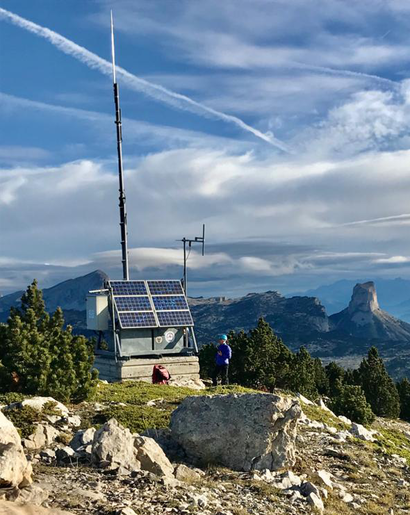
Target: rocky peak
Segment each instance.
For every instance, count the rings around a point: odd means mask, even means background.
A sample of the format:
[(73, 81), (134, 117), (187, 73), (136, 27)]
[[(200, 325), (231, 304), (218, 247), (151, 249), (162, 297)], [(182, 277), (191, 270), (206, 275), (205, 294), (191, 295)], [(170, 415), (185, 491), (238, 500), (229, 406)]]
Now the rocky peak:
[(378, 303), (376, 290), (374, 282), (370, 281), (365, 283), (355, 285), (351, 299), (348, 308), (348, 313), (353, 314), (359, 311), (363, 313), (372, 313), (380, 309)]

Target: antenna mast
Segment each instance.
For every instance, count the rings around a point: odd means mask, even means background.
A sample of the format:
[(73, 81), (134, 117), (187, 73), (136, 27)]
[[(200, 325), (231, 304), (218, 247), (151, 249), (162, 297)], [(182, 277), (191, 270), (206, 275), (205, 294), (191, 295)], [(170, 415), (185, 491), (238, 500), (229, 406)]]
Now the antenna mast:
[(122, 255), (123, 277), (124, 280), (129, 280), (128, 248), (127, 237), (127, 222), (126, 199), (124, 185), (122, 153), (122, 130), (121, 111), (119, 103), (119, 90), (116, 78), (115, 56), (114, 35), (113, 15), (111, 10), (111, 45), (112, 59), (113, 81), (113, 86), (116, 118), (115, 122), (116, 126), (119, 181), (119, 197), (120, 219), (121, 241)]
[(205, 224), (203, 224), (203, 229), (201, 237), (196, 237), (193, 239), (183, 238), (178, 241), (182, 241), (183, 245), (183, 259), (184, 263), (183, 270), (183, 284), (185, 295), (187, 295), (187, 261), (189, 254), (187, 256), (187, 242), (189, 247), (190, 252), (193, 243), (202, 243), (202, 256), (206, 255), (205, 254)]

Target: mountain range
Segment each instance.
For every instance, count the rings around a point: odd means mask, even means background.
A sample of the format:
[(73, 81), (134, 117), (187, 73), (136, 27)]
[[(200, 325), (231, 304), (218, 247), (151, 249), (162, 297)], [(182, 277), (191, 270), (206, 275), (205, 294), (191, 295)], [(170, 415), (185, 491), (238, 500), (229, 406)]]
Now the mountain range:
[[(401, 278), (393, 279), (377, 279), (377, 289), (380, 306), (394, 316), (406, 321), (410, 323), (410, 280), (406, 280)], [(290, 296), (307, 296), (320, 298), (321, 302), (325, 307), (328, 314), (331, 315), (344, 309), (349, 302), (352, 291), (356, 283), (366, 283), (369, 279), (359, 279), (355, 280), (342, 280), (302, 292), (294, 292)]]
[[(223, 297), (205, 298), (190, 298), (189, 300), (195, 323), (195, 331), (200, 345), (214, 341), (217, 334), (226, 332), (253, 329), (260, 317), (264, 317), (274, 330), (292, 350), (296, 351), (304, 344), (312, 355), (320, 358), (325, 362), (335, 360), (346, 367), (356, 367), (371, 345), (377, 346), (386, 362), (389, 371), (396, 379), (405, 375), (410, 376), (410, 324), (393, 316), (380, 307), (374, 282), (368, 281), (351, 286), (350, 294), (351, 298), (338, 313), (334, 313), (329, 316), (325, 307), (317, 297), (307, 296), (296, 296), (288, 298), (275, 291), (269, 291), (262, 293), (251, 293), (241, 298), (229, 299)], [(48, 312), (54, 311), (58, 305), (64, 310), (66, 322), (73, 326), (74, 332), (89, 336), (93, 334), (86, 329), (85, 297), (88, 291), (101, 288), (108, 277), (104, 272), (98, 270), (85, 276), (69, 280), (42, 291)], [(21, 291), (0, 298), (0, 321), (6, 321), (11, 306), (20, 306)], [(344, 296), (347, 282), (342, 282)], [(404, 290), (399, 300), (405, 296)], [(329, 286), (325, 292), (332, 291)], [(385, 285), (384, 292), (389, 289)]]

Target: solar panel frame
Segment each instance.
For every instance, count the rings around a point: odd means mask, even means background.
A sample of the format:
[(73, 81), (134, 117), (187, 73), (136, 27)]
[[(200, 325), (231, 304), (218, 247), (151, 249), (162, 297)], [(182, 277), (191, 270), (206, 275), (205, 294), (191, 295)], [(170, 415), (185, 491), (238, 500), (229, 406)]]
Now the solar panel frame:
[(122, 329), (131, 329), (136, 328), (140, 329), (145, 328), (153, 328), (157, 327), (157, 322), (153, 311), (145, 311), (143, 312), (122, 312), (118, 314), (119, 321)]
[(156, 295), (184, 295), (184, 291), (182, 287), (181, 281), (177, 280), (149, 280), (147, 282), (149, 290), (151, 295), (155, 296)]
[(194, 325), (193, 321), (192, 316), (189, 310), (174, 310), (172, 311), (161, 311), (157, 312), (159, 327), (185, 327)]
[(152, 296), (154, 307), (156, 311), (164, 311), (173, 310), (171, 311), (190, 310), (186, 299), (184, 295), (159, 295), (157, 296)]
[[(180, 280), (140, 280), (136, 281), (116, 280), (108, 282), (113, 294), (113, 300), (117, 319), (121, 329), (148, 329), (170, 327), (193, 327), (194, 323), (183, 287)], [(142, 305), (146, 309), (140, 309)]]
[(148, 292), (146, 282), (142, 280), (136, 281), (114, 280), (116, 281), (109, 281), (109, 285), (111, 286), (114, 296), (123, 296), (130, 295), (134, 296), (141, 295), (147, 296)]
[(115, 303), (118, 313), (123, 312), (134, 312), (149, 311), (153, 311), (151, 303), (149, 296), (119, 296), (115, 295), (114, 298)]

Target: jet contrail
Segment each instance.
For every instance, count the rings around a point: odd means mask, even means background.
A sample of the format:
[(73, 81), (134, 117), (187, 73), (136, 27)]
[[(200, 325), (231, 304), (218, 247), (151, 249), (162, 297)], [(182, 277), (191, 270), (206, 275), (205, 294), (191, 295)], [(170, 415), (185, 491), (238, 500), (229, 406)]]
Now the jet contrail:
[[(147, 81), (132, 74), (121, 67), (116, 67), (117, 73), (129, 87), (150, 97), (179, 109), (186, 110), (200, 115), (219, 119), (233, 124), (278, 148), (286, 152), (290, 151), (286, 145), (270, 134), (266, 134), (247, 124), (239, 118), (210, 108), (186, 96), (167, 89), (160, 85)], [(36, 24), (0, 7), (0, 17), (7, 20), (16, 25), (45, 39), (65, 53), (77, 59), (91, 68), (97, 70), (107, 76), (112, 76), (112, 64), (94, 53), (51, 30)]]
[(380, 224), (394, 222), (404, 222), (410, 219), (410, 214), (399, 214), (401, 215), (396, 215), (378, 218), (372, 219), (355, 221), (342, 224), (338, 226), (341, 227), (363, 225)]

